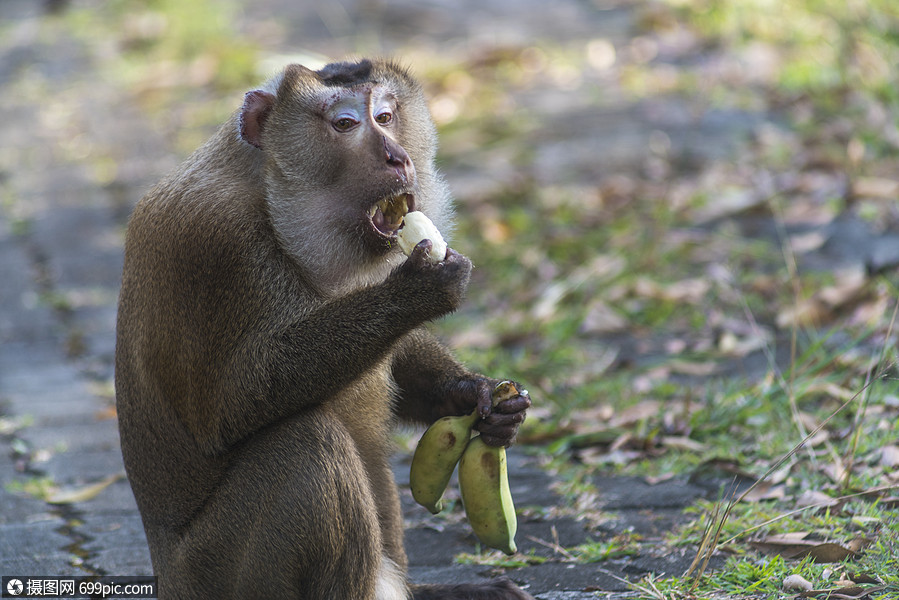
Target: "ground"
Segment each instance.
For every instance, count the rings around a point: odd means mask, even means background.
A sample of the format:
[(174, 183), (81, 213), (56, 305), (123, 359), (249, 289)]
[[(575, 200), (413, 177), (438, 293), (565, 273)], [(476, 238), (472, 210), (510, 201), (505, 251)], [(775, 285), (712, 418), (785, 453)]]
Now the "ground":
[[(804, 563), (785, 565), (829, 588), (852, 569), (873, 573), (876, 585), (897, 585), (884, 576), (897, 562), (896, 499), (899, 429), (893, 327), (899, 245), (896, 101), (874, 85), (891, 55), (861, 28), (840, 30), (860, 48), (859, 61), (832, 59), (838, 76), (864, 75), (861, 89), (805, 81), (831, 73), (824, 58), (806, 72), (797, 50), (786, 60), (775, 29), (728, 30), (732, 15), (709, 9), (684, 14), (676, 2), (609, 1), (416, 3), (397, 0), (328, 3), (269, 0), (251, 3), (159, 2), (148, 10), (131, 3), (6, 1), (0, 4), (0, 281), (0, 575), (149, 575), (151, 571), (143, 530), (122, 465), (113, 400), (114, 329), (124, 227), (135, 201), (238, 106), (244, 91), (288, 59), (308, 63), (355, 54), (395, 55), (423, 79), (441, 135), (440, 164), (457, 198), (459, 217), (453, 244), (477, 264), (467, 307), (437, 328), (476, 369), (525, 381), (536, 402), (519, 444), (510, 451), (510, 484), (519, 512), (518, 555), (509, 560), (481, 552), (455, 501), (447, 515), (433, 517), (414, 503), (408, 490), (408, 463), (418, 432), (399, 432), (395, 469), (403, 500), (411, 577), (416, 582), (461, 582), (505, 572), (541, 600), (604, 597), (668, 597), (654, 583), (689, 570), (702, 536), (695, 521), (733, 479), (747, 487), (772, 467), (730, 536), (799, 505), (803, 491), (838, 503), (846, 523), (793, 517), (794, 530), (846, 545), (863, 535), (880, 549), (828, 576)], [(747, 552), (747, 535), (712, 555), (708, 571), (736, 573), (750, 563), (724, 563)], [(863, 410), (852, 405), (829, 426), (823, 420), (843, 402), (864, 396)], [(776, 461), (820, 425), (809, 446), (779, 465)], [(780, 588), (781, 571), (739, 581), (768, 580), (767, 595)], [(752, 587), (723, 581), (709, 597)], [(768, 529), (751, 541), (771, 543), (780, 530)], [(872, 502), (858, 507), (844, 498), (865, 493)], [(858, 594), (896, 593), (871, 586)]]

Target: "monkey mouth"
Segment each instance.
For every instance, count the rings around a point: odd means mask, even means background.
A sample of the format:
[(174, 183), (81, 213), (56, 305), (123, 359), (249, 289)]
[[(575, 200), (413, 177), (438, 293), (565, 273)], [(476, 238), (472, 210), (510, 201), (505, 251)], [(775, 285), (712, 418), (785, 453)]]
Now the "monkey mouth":
[(410, 193), (399, 193), (381, 199), (369, 209), (369, 217), (373, 227), (377, 232), (386, 237), (394, 237), (402, 225), (404, 216), (414, 208), (414, 196)]

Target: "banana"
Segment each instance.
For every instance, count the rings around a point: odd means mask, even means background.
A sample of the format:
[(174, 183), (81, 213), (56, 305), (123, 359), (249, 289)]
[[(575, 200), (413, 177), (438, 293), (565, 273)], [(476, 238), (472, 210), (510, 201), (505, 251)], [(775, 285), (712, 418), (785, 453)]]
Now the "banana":
[(461, 416), (444, 417), (436, 421), (428, 428), (419, 441), (413, 456), (410, 473), (410, 487), (415, 500), (435, 515), (444, 508), (443, 493), (455, 468), (468, 444), (471, 436), (471, 429), (479, 417), (476, 410), (469, 415)]
[(432, 247), (428, 257), (429, 262), (436, 264), (444, 260), (447, 252), (447, 244), (439, 231), (430, 219), (419, 211), (407, 212), (403, 219), (403, 226), (398, 233), (398, 242), (401, 249), (407, 256), (411, 254), (415, 246), (424, 239), (431, 239)]
[(477, 436), (470, 440), (459, 463), (459, 483), (463, 504), (471, 527), (481, 542), (487, 546), (498, 549), (509, 555), (514, 554), (517, 550), (514, 539), (517, 529), (517, 519), (508, 480), (505, 448), (488, 446)]

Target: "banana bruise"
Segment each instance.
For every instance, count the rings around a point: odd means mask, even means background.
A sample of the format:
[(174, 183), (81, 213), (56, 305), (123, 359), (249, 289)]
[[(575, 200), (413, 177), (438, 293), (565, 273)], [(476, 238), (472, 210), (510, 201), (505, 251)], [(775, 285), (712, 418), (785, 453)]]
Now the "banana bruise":
[(410, 487), (415, 500), (435, 515), (444, 508), (443, 494), (455, 468), (467, 446), (471, 436), (471, 430), (478, 417), (476, 409), (469, 415), (444, 417), (436, 421), (428, 428), (419, 441), (413, 456), (410, 472)]
[(517, 529), (517, 519), (509, 485), (505, 448), (488, 446), (477, 436), (470, 440), (459, 463), (459, 484), (463, 503), (470, 525), (477, 536), (484, 545), (500, 550), (510, 556), (518, 551), (514, 539)]

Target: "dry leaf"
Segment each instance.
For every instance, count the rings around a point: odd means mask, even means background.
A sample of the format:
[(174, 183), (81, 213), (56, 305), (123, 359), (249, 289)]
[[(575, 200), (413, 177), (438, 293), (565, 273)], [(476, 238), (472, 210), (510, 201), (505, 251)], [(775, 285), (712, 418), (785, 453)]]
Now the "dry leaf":
[(672, 373), (696, 376), (709, 376), (718, 371), (718, 365), (714, 362), (710, 361), (700, 362), (693, 362), (681, 360), (673, 360), (666, 363)]
[(634, 435), (629, 432), (625, 432), (620, 435), (609, 447), (609, 452), (614, 452), (619, 450), (628, 446), (636, 439)]
[(732, 188), (722, 192), (706, 206), (696, 211), (694, 215), (694, 221), (698, 224), (703, 224), (723, 218), (740, 214), (765, 205), (766, 199), (764, 195), (752, 188)]
[(107, 487), (116, 481), (123, 477), (121, 474), (114, 474), (107, 477), (97, 483), (79, 487), (53, 489), (44, 500), (51, 504), (69, 504), (88, 501), (94, 498)]
[(882, 449), (880, 461), (881, 466), (888, 468), (893, 468), (899, 465), (899, 446), (893, 445), (888, 445)]
[(618, 450), (610, 452), (605, 452), (598, 448), (588, 448), (578, 453), (578, 458), (584, 464), (589, 466), (612, 465), (622, 465), (627, 464), (642, 457), (645, 453), (631, 450)]
[(899, 182), (891, 179), (872, 177), (862, 177), (855, 181), (852, 186), (852, 192), (854, 196), (859, 197), (883, 198), (893, 200), (899, 195)]
[(829, 237), (820, 231), (814, 231), (805, 233), (790, 235), (789, 240), (790, 249), (795, 253), (802, 254), (817, 250), (822, 247)]
[(835, 563), (840, 562), (855, 554), (854, 551), (835, 543), (823, 543), (808, 548), (790, 557), (798, 559), (809, 556), (819, 563)]
[(772, 337), (769, 332), (765, 331), (754, 333), (741, 337), (735, 333), (730, 331), (725, 331), (721, 335), (718, 341), (718, 349), (723, 353), (731, 356), (740, 357), (745, 356), (757, 350), (765, 348), (770, 342)]
[(832, 563), (839, 562), (854, 554), (861, 548), (859, 540), (864, 538), (857, 538), (845, 546), (831, 542), (823, 542), (809, 541), (804, 539), (807, 533), (803, 532), (798, 532), (793, 534), (786, 534), (778, 536), (769, 536), (757, 541), (749, 542), (752, 546), (765, 553), (778, 555), (788, 559), (797, 559), (810, 556), (820, 563)]
[[(817, 393), (828, 395), (843, 401), (847, 401), (855, 397), (858, 393), (849, 389), (841, 387), (833, 382), (819, 381), (810, 384), (802, 389), (802, 396)], [(812, 429), (817, 427), (817, 424), (810, 428)]]
[(814, 490), (806, 490), (795, 500), (795, 505), (800, 508), (813, 506), (828, 507), (837, 505), (839, 501), (824, 493)]
[(852, 301), (860, 298), (865, 289), (868, 277), (863, 268), (855, 268), (838, 271), (834, 273), (838, 283), (822, 288), (811, 297), (784, 309), (777, 315), (776, 324), (782, 329), (795, 326), (817, 325), (834, 317), (837, 309)]
[(884, 590), (885, 586), (870, 587), (854, 586), (847, 586), (838, 588), (811, 590), (800, 593), (797, 597), (804, 598), (812, 598), (820, 596), (829, 600), (836, 600), (859, 599), (868, 598), (871, 594)]
[(812, 326), (820, 324), (829, 313), (826, 307), (816, 298), (810, 298), (795, 305), (784, 308), (778, 314), (776, 318), (776, 323), (779, 328), (784, 329), (796, 326)]
[(628, 321), (611, 307), (601, 301), (598, 300), (591, 303), (583, 320), (580, 329), (583, 334), (601, 334), (624, 330), (628, 327)]
[(487, 328), (482, 326), (470, 327), (454, 333), (450, 339), (453, 347), (463, 347), (473, 349), (483, 349), (494, 348), (499, 345), (499, 340), (498, 336)]
[(588, 264), (577, 269), (565, 278), (552, 282), (541, 292), (532, 309), (532, 316), (538, 320), (545, 320), (555, 315), (559, 303), (569, 292), (579, 287), (588, 281), (594, 283), (611, 278), (623, 271), (626, 262), (622, 258), (608, 255), (600, 255)]
[(826, 475), (835, 483), (839, 483), (844, 481), (848, 470), (846, 466), (839, 457), (835, 457), (834, 462), (823, 465), (819, 470)]
[(753, 502), (757, 502), (769, 500), (780, 500), (786, 497), (786, 485), (776, 485), (769, 481), (765, 481), (758, 484), (742, 497), (744, 501)]
[(834, 308), (841, 306), (851, 301), (859, 296), (868, 280), (868, 276), (863, 268), (857, 268), (855, 269), (845, 269), (834, 272), (834, 275), (838, 282), (831, 286), (827, 286), (821, 289), (817, 295), (828, 305)]
[(882, 582), (874, 577), (867, 574), (851, 572), (846, 574), (846, 575), (851, 582), (855, 584), (879, 584)]
[(105, 420), (109, 420), (117, 418), (117, 411), (115, 405), (109, 405), (100, 410), (95, 413), (95, 419), (99, 421)]
[(643, 400), (637, 404), (621, 411), (611, 420), (610, 425), (614, 427), (626, 427), (660, 414), (661, 406), (661, 402), (654, 400)]
[(558, 304), (573, 287), (570, 281), (566, 280), (552, 283), (544, 289), (540, 296), (536, 301), (532, 310), (532, 314), (535, 319), (543, 321), (548, 319), (555, 315)]
[(701, 452), (706, 449), (705, 445), (690, 438), (685, 436), (661, 436), (661, 445), (664, 447), (691, 452)]
[(694, 278), (681, 280), (670, 284), (661, 284), (645, 277), (639, 277), (634, 284), (633, 291), (638, 296), (673, 302), (694, 304), (702, 300), (710, 288), (710, 282), (704, 278)]
[(845, 544), (847, 548), (851, 549), (854, 552), (858, 552), (862, 550), (872, 543), (871, 539), (863, 537), (858, 537), (851, 540)]
[(826, 429), (821, 429), (811, 437), (805, 442), (805, 446), (812, 448), (819, 446), (827, 442), (830, 438), (830, 434)]
[(609, 421), (615, 416), (615, 411), (614, 406), (608, 403), (602, 403), (586, 409), (577, 410), (572, 412), (569, 418), (573, 430), (577, 432), (583, 432), (595, 429), (597, 423)]

